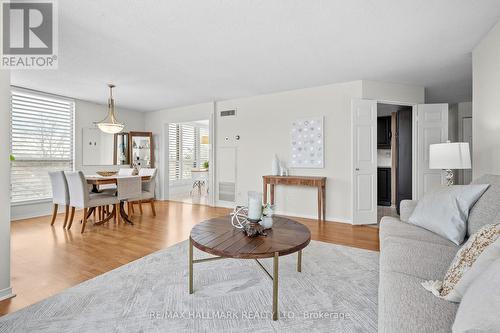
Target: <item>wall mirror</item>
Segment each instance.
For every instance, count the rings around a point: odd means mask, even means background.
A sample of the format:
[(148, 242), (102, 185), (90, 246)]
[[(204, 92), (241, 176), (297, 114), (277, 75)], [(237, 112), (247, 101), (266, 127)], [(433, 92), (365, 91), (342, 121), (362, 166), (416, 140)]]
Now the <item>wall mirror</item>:
[(113, 163), (116, 165), (130, 165), (129, 142), (129, 133), (118, 133), (114, 135), (114, 152), (113, 159), (114, 157)]
[(82, 128), (82, 164), (88, 166), (95, 165), (113, 165), (114, 161), (113, 157), (114, 155), (114, 135), (103, 132), (97, 128), (93, 127)]

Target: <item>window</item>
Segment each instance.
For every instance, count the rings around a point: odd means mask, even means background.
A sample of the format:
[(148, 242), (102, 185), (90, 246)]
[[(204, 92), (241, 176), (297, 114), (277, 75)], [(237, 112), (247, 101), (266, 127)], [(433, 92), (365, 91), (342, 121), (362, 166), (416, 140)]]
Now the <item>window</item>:
[(11, 153), (15, 159), (12, 163), (11, 172), (11, 181), (12, 185), (11, 200), (14, 203), (51, 198), (51, 186), (48, 171), (72, 171), (74, 166), (74, 101), (40, 93), (36, 93), (19, 89), (13, 89), (11, 100)]
[(182, 180), (191, 180), (191, 168), (201, 168), (204, 162), (209, 161), (209, 152), (208, 144), (202, 144), (201, 141), (202, 136), (208, 136), (208, 128), (195, 126), (190, 124), (179, 124), (171, 123), (169, 127), (169, 181), (172, 182)]

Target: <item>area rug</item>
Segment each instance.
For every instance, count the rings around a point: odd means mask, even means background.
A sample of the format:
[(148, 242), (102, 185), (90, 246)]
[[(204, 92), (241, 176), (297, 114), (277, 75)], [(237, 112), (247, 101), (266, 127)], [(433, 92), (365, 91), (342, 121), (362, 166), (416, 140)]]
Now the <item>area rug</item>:
[[(225, 259), (194, 264), (194, 294), (188, 294), (188, 245), (186, 241), (152, 254), (68, 289), (61, 293), (11, 314), (0, 318), (0, 332), (228, 332), (377, 332), (378, 253), (370, 251), (313, 241), (303, 250), (302, 273), (296, 271), (297, 254), (280, 257), (279, 268), (279, 309), (281, 317), (278, 321), (272, 321), (272, 282), (253, 260)], [(272, 259), (264, 259), (262, 264), (272, 272)], [(195, 259), (208, 256), (195, 249)]]

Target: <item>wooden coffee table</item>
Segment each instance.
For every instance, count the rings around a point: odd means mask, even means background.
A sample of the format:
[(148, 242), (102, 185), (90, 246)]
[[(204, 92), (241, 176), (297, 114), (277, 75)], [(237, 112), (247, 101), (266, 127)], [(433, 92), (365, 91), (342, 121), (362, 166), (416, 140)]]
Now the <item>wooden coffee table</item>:
[[(214, 218), (200, 223), (192, 228), (190, 236), (189, 253), (189, 293), (193, 294), (193, 264), (226, 258), (245, 259), (254, 259), (260, 267), (273, 282), (273, 320), (278, 320), (278, 261), (280, 256), (298, 252), (297, 263), (297, 271), (301, 273), (302, 249), (309, 244), (311, 236), (308, 228), (300, 223), (284, 217), (274, 216), (272, 229), (266, 230), (267, 236), (260, 236), (252, 238), (245, 235), (243, 231), (232, 226), (230, 216)], [(193, 246), (200, 250), (211, 254), (216, 257), (201, 259), (193, 259)], [(269, 273), (257, 259), (273, 258), (273, 274)]]

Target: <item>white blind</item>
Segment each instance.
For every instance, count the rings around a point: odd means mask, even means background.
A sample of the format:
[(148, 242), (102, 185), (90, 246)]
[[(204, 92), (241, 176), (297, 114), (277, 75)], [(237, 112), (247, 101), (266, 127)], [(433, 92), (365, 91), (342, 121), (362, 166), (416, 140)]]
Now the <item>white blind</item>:
[(168, 141), (169, 147), (169, 181), (175, 181), (181, 179), (180, 158), (180, 137), (179, 126), (171, 122), (169, 125), (169, 143)]
[(195, 131), (195, 127), (191, 125), (181, 124), (182, 146), (182, 179), (191, 179), (191, 169), (196, 167), (196, 162)]
[(204, 162), (209, 160), (208, 144), (201, 144), (201, 136), (206, 135), (208, 136), (208, 129), (188, 124), (180, 124), (170, 123), (169, 128), (168, 142), (169, 148), (169, 181), (172, 182), (179, 180), (187, 180), (191, 179), (191, 168), (201, 168)]
[(11, 196), (11, 202), (20, 202), (34, 200), (46, 199), (52, 196), (48, 172), (60, 170), (67, 171), (73, 170), (74, 130), (74, 102), (54, 96), (29, 92), (23, 90), (13, 89), (11, 97), (11, 153), (15, 159), (12, 163), (11, 176), (12, 187)]

